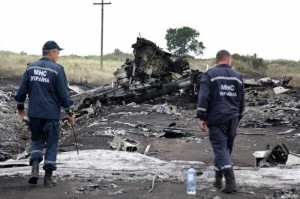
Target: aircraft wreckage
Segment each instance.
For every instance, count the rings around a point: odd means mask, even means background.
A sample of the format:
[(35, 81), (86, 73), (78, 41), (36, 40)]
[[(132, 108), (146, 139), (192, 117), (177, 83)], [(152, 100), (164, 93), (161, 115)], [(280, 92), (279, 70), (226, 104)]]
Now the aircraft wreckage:
[[(72, 95), (72, 97), (76, 105), (77, 109), (86, 108), (98, 103), (102, 105), (117, 104), (134, 102), (139, 103), (153, 99), (164, 95), (177, 93), (180, 91), (193, 96), (197, 95), (199, 88), (200, 82), (203, 72), (190, 68), (189, 63), (185, 57), (180, 57), (173, 61), (172, 54), (164, 51), (154, 43), (144, 38), (140, 38), (138, 37), (136, 42), (132, 45), (134, 57), (133, 61), (127, 58), (122, 66), (114, 72), (115, 81), (111, 84), (106, 84), (91, 90), (85, 91)], [(288, 76), (289, 77), (284, 77), (280, 80), (274, 80), (270, 78), (263, 78), (258, 80), (250, 79), (244, 79), (246, 93), (249, 94), (255, 92), (254, 94), (258, 95), (257, 92), (262, 89), (273, 87), (274, 93), (277, 94), (289, 92), (293, 92), (293, 88), (288, 85), (292, 77)]]
[(132, 45), (134, 57), (134, 60), (127, 59), (123, 65), (116, 71), (114, 72), (115, 82), (111, 84), (106, 84), (95, 89), (86, 91), (72, 96), (73, 99), (78, 108), (85, 108), (96, 103), (106, 104), (117, 103), (128, 103), (133, 102), (140, 103), (164, 95), (178, 92), (182, 89), (186, 92), (193, 94), (197, 94), (199, 82), (203, 73), (197, 70), (190, 69), (189, 63), (183, 56), (173, 61), (170, 53), (164, 51), (154, 43), (143, 38), (137, 38), (136, 43)]

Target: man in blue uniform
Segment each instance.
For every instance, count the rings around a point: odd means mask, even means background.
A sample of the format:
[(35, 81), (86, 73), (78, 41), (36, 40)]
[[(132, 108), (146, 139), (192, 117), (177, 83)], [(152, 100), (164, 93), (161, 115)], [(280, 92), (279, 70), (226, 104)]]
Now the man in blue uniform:
[[(231, 64), (232, 60), (229, 52), (225, 50), (220, 50), (216, 56), (216, 61), (217, 65), (213, 68), (207, 71), (203, 76), (201, 80), (197, 108), (197, 117), (200, 118), (199, 127), (202, 131), (209, 131), (209, 137), (215, 157), (215, 170), (216, 172), (214, 186), (223, 192), (230, 193), (236, 191), (236, 183), (232, 165), (231, 154), (236, 133), (237, 128), (240, 120), (242, 118), (245, 107), (244, 90), (244, 86), (242, 76), (237, 72), (231, 68)], [(223, 175), (225, 178), (225, 187), (222, 189), (222, 181)]]
[[(22, 120), (26, 114), (24, 105), (27, 95), (29, 99), (28, 108), (29, 126), (31, 133), (31, 149), (30, 164), (32, 167), (31, 175), (28, 181), (31, 184), (37, 184), (39, 169), (39, 163), (44, 159), (43, 169), (45, 170), (44, 185), (49, 186), (55, 185), (52, 179), (52, 172), (57, 169), (56, 160), (58, 147), (60, 126), (59, 122), (61, 114), (61, 108), (62, 106), (69, 116), (69, 122), (73, 125), (75, 122), (75, 117), (73, 113), (73, 102), (70, 96), (67, 80), (63, 67), (56, 63), (59, 58), (59, 52), (64, 49), (59, 47), (57, 43), (53, 41), (47, 41), (43, 47), (43, 57), (39, 60), (28, 65), (23, 77), (22, 82), (15, 97), (17, 104), (17, 112)], [(43, 149), (45, 146), (45, 154), (43, 154)]]

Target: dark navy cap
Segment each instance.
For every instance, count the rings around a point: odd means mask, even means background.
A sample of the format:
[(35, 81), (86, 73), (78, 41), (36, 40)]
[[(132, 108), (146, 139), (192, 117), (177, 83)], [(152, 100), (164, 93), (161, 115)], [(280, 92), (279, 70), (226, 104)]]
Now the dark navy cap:
[(54, 49), (63, 50), (63, 48), (59, 47), (59, 45), (54, 41), (48, 41), (44, 44), (43, 49), (44, 50), (49, 50)]

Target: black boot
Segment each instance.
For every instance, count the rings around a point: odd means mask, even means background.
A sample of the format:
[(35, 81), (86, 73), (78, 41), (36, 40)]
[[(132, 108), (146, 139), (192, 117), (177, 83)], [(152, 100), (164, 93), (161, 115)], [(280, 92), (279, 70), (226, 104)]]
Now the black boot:
[(225, 189), (224, 187), (221, 191), (225, 193), (230, 193), (235, 192), (237, 191), (236, 186), (235, 178), (234, 173), (232, 167), (231, 169), (227, 169), (223, 170), (223, 172), (225, 179), (226, 184), (225, 185)]
[(53, 181), (52, 176), (52, 170), (45, 170), (44, 182), (44, 186), (54, 186), (57, 184)]
[(215, 182), (213, 184), (215, 188), (220, 189), (222, 188), (222, 183), (223, 175), (222, 171), (215, 171)]
[(33, 184), (37, 184), (39, 171), (39, 160), (33, 160), (33, 162), (31, 164), (32, 168), (31, 175), (28, 181), (28, 183)]

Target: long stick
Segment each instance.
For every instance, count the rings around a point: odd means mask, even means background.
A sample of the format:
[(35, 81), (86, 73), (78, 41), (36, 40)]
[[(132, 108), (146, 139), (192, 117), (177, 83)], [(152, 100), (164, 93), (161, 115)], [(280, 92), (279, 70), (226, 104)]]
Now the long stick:
[(71, 124), (72, 129), (75, 141), (76, 151), (77, 149), (77, 155), (79, 155), (78, 147), (77, 140), (74, 128), (74, 126), (75, 125)]
[(157, 177), (157, 173), (153, 178), (152, 183), (152, 185), (151, 189), (146, 193), (149, 193), (153, 191), (154, 190), (154, 186), (155, 180)]

